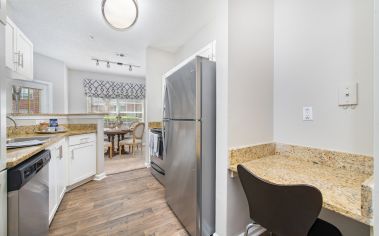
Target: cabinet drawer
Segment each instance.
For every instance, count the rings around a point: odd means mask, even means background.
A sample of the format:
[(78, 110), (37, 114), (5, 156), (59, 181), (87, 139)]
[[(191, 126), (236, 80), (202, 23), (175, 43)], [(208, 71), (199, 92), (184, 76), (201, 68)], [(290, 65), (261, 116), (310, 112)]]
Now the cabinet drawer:
[(93, 142), (97, 141), (96, 140), (96, 134), (92, 133), (94, 134), (87, 134), (71, 136), (69, 138), (69, 146), (77, 145), (82, 144)]

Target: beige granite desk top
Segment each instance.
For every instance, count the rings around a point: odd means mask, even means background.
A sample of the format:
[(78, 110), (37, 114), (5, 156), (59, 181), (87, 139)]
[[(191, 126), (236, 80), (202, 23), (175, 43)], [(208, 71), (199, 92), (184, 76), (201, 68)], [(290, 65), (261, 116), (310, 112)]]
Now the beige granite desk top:
[(68, 132), (64, 133), (50, 135), (32, 134), (28, 134), (20, 136), (18, 137), (29, 137), (46, 136), (50, 136), (51, 138), (47, 140), (44, 144), (36, 146), (23, 148), (13, 149), (11, 149), (7, 150), (7, 165), (6, 163), (7, 168), (11, 168), (15, 166), (28, 159), (39, 152), (56, 143), (62, 139), (68, 136), (78, 135), (82, 134), (95, 133), (97, 132), (96, 129), (75, 129), (73, 130), (69, 130)]
[[(361, 209), (362, 202), (361, 199), (361, 184), (371, 176), (360, 172), (355, 173), (341, 168), (330, 167), (316, 163), (305, 161), (300, 158), (281, 155), (273, 155), (242, 163), (247, 168), (262, 179), (277, 184), (306, 184), (314, 186), (322, 192), (323, 198), (323, 207), (358, 221), (365, 224), (371, 225), (371, 219), (361, 215)], [(230, 170), (237, 173), (237, 164), (230, 166)]]

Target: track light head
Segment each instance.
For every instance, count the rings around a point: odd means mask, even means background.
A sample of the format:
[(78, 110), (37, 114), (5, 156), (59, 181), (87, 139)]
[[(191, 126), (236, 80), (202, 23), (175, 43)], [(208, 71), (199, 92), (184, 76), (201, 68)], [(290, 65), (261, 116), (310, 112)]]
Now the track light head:
[(107, 62), (107, 68), (110, 68), (110, 62)]
[(99, 60), (96, 60), (96, 66), (99, 66)]
[(129, 71), (132, 71), (133, 69), (131, 65), (129, 65)]

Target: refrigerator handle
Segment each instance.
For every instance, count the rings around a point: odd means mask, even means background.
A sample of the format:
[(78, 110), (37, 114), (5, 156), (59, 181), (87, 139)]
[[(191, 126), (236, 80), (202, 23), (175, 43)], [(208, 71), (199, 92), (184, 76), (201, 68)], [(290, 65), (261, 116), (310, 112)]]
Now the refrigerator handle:
[(165, 82), (164, 86), (164, 90), (163, 103), (163, 118), (169, 118), (169, 108), (170, 104), (167, 85)]
[(167, 128), (166, 124), (167, 120), (163, 120), (162, 125), (162, 131), (163, 147), (163, 155), (164, 159), (166, 155), (167, 143), (167, 135), (166, 137)]

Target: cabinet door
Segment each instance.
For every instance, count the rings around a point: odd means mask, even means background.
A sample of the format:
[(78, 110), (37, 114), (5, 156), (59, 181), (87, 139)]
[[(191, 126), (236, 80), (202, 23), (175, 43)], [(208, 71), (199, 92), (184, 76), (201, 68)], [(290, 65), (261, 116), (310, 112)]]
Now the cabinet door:
[(16, 71), (27, 79), (33, 79), (33, 45), (31, 42), (22, 32), (18, 31), (16, 40), (17, 40), (16, 44), (17, 48), (17, 53), (20, 53), (20, 57), (19, 64)]
[(96, 174), (96, 142), (91, 142), (91, 143), (70, 147), (71, 155), (69, 168), (70, 178), (70, 186), (77, 183)]
[(54, 147), (53, 147), (50, 149), (51, 153), (51, 159), (49, 163), (49, 221), (50, 223), (53, 218), (57, 207), (57, 191), (56, 174), (56, 170), (55, 172), (56, 166), (56, 152)]
[(59, 143), (61, 144), (57, 146), (57, 154), (56, 158), (57, 158), (56, 168), (57, 194), (57, 199), (58, 205), (64, 196), (67, 184), (67, 160), (66, 147), (65, 143)]
[(11, 71), (15, 71), (20, 61), (20, 55), (16, 50), (16, 34), (17, 28), (13, 22), (9, 19), (7, 19), (7, 23), (5, 29), (5, 61), (6, 67), (8, 67)]

